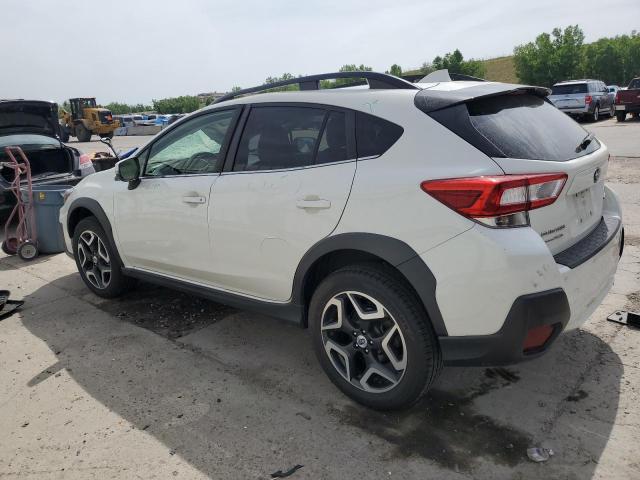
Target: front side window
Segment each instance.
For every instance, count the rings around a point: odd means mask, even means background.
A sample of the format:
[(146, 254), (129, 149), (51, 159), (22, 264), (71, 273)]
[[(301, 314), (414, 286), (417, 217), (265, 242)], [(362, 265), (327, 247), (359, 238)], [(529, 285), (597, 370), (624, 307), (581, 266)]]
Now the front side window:
[(154, 143), (151, 148), (145, 169), (145, 176), (158, 176), (215, 173), (220, 171), (223, 162), (222, 153), (223, 147), (228, 141), (227, 137), (236, 115), (236, 110), (224, 110), (197, 117), (177, 127)]
[(314, 165), (318, 141), (327, 113), (324, 109), (301, 107), (260, 106), (252, 108), (240, 140), (233, 170), (242, 171), (270, 170), (302, 167)]

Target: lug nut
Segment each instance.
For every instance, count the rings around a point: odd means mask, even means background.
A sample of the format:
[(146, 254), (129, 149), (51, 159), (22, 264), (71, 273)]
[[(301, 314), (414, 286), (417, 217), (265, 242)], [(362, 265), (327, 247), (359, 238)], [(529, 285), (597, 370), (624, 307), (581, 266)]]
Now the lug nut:
[(373, 340), (369, 340), (369, 344), (372, 345), (373, 345)]
[(365, 349), (365, 353), (369, 353), (369, 349)]
[(357, 336), (357, 331), (353, 331), (353, 335), (356, 336)]

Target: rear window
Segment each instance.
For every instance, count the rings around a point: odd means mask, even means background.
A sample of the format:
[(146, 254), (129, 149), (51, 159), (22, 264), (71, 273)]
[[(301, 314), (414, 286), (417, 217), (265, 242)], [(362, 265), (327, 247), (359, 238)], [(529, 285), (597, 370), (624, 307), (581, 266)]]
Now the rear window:
[(555, 85), (552, 88), (552, 95), (562, 95), (575, 94), (588, 93), (588, 87), (586, 83), (579, 84), (575, 84)]
[(473, 127), (502, 153), (505, 157), (527, 159), (558, 161), (566, 161), (591, 153), (599, 148), (599, 143), (594, 139), (584, 150), (577, 147), (588, 134), (580, 125), (542, 98), (527, 94), (507, 95), (480, 99), (467, 104), (470, 121)]
[(356, 114), (356, 134), (357, 154), (359, 158), (379, 156), (385, 153), (400, 137), (403, 133), (403, 128), (393, 123), (378, 117), (360, 112)]
[(635, 79), (631, 81), (628, 88), (631, 89), (640, 89), (640, 79)]

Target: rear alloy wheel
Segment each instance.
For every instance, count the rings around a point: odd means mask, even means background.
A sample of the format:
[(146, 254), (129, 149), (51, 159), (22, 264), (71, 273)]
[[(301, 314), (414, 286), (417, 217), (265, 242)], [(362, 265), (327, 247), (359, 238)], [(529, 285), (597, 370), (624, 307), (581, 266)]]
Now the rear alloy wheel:
[(316, 354), (325, 372), (337, 387), (356, 401), (372, 408), (383, 410), (407, 408), (418, 400), (438, 375), (442, 364), (438, 344), (426, 314), (418, 300), (401, 279), (392, 272), (375, 266), (354, 266), (338, 270), (325, 279), (315, 291), (309, 309), (309, 324)]
[(595, 109), (591, 117), (591, 119), (593, 122), (597, 122), (599, 120), (600, 116), (600, 109), (599, 105), (596, 105)]
[(614, 118), (615, 114), (616, 116), (615, 105), (612, 104), (610, 108), (610, 110), (609, 114), (611, 118)]
[(117, 297), (134, 285), (134, 280), (125, 276), (117, 259), (117, 255), (102, 227), (95, 217), (88, 217), (81, 220), (75, 228), (73, 239), (73, 252), (77, 267), (82, 279), (89, 289), (99, 296), (106, 298)]

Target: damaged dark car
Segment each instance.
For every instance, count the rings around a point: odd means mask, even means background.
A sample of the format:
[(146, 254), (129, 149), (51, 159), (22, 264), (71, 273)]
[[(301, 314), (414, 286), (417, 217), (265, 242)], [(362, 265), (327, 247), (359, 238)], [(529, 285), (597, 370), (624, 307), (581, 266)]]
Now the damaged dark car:
[[(0, 163), (9, 161), (4, 147), (13, 146), (21, 147), (29, 161), (33, 185), (75, 185), (84, 177), (95, 171), (90, 157), (76, 149), (64, 144), (60, 139), (60, 129), (57, 104), (53, 102), (33, 100), (0, 100)], [(8, 188), (14, 178), (14, 170), (7, 167), (0, 167), (0, 212), (9, 208), (15, 203), (12, 192)]]

